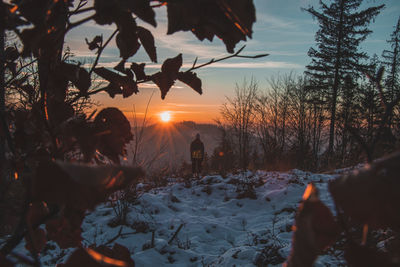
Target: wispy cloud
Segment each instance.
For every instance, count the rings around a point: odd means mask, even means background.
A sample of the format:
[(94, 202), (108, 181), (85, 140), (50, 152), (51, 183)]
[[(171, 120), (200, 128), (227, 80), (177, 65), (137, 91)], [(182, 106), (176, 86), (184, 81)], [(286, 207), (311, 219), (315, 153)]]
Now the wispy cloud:
[(205, 44), (209, 41), (200, 42), (191, 32), (178, 32), (171, 35), (167, 35), (167, 22), (161, 21), (157, 28), (153, 29), (152, 32), (156, 40), (156, 42), (159, 46), (163, 48), (168, 49), (176, 53), (182, 53), (186, 55), (191, 55), (196, 56), (199, 58), (211, 58), (220, 56), (225, 53), (225, 48), (223, 44), (216, 39), (212, 45), (211, 43)]
[(270, 28), (288, 29), (292, 29), (296, 28), (296, 24), (292, 21), (274, 16), (270, 14), (262, 13), (258, 13), (257, 16), (257, 23), (262, 25), (266, 25)]

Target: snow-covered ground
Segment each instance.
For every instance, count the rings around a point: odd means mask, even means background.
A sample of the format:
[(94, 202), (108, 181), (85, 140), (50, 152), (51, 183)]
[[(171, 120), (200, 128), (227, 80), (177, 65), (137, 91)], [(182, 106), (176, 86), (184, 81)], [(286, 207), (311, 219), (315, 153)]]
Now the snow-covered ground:
[[(169, 186), (154, 189), (142, 195), (137, 204), (130, 206), (126, 225), (115, 226), (111, 223), (116, 216), (110, 203), (99, 205), (95, 211), (88, 213), (82, 226), (83, 230), (83, 246), (105, 244), (119, 233), (123, 235), (109, 244), (118, 243), (128, 247), (137, 266), (256, 266), (277, 265), (288, 256), (291, 247), (292, 227), (296, 210), (307, 183), (313, 181), (319, 189), (321, 199), (332, 211), (333, 204), (327, 189), (327, 182), (336, 175), (314, 174), (297, 170), (293, 170), (285, 173), (275, 172), (261, 172), (231, 175), (225, 178), (217, 175), (204, 177), (200, 180), (194, 181), (188, 186), (176, 179), (171, 178)], [(64, 262), (72, 250), (61, 250), (53, 242), (49, 242), (47, 248), (40, 256), (43, 266), (53, 266), (57, 263)], [(256, 199), (246, 198), (238, 198), (238, 181), (252, 181), (257, 185), (255, 189)], [(338, 265), (337, 259), (333, 256), (320, 256), (315, 266), (333, 266)], [(181, 225), (182, 226), (175, 239), (171, 239)], [(151, 247), (152, 233), (154, 231), (154, 247)]]

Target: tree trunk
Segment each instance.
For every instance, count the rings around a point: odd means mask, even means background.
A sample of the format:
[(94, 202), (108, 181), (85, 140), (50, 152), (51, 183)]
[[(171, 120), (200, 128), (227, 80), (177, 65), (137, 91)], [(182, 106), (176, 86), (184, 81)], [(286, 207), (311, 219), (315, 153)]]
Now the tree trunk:
[(340, 79), (339, 74), (341, 54), (341, 49), (343, 34), (343, 16), (344, 0), (340, 1), (340, 21), (338, 27), (339, 33), (336, 52), (334, 82), (332, 89), (331, 110), (331, 116), (329, 136), (329, 144), (328, 149), (329, 157), (332, 155), (334, 144), (335, 125), (336, 121), (336, 108), (338, 93)]
[[(5, 104), (5, 63), (5, 30), (4, 26), (5, 24), (4, 17), (5, 19), (4, 9), (5, 7), (2, 0), (0, 3), (0, 123), (0, 184), (0, 203), (3, 202), (5, 196), (7, 185), (6, 159), (6, 136), (4, 127), (6, 127)], [(3, 222), (3, 216), (4, 212), (0, 212), (0, 226)]]

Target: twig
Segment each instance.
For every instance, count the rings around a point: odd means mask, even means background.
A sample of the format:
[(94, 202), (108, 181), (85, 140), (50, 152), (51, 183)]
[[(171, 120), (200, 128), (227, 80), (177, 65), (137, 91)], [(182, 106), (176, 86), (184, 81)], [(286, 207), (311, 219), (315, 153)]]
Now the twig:
[(171, 244), (178, 234), (182, 228), (184, 224), (182, 223), (178, 228), (174, 234), (168, 242), (169, 245), (171, 245)]
[(231, 55), (223, 57), (223, 58), (216, 59), (212, 59), (209, 61), (200, 65), (196, 66), (195, 65), (197, 61), (197, 57), (193, 65), (190, 69), (186, 70), (189, 72), (214, 63), (225, 60), (227, 59), (236, 57), (243, 58), (255, 59), (256, 58), (265, 57), (269, 55), (270, 54), (261, 54), (253, 56), (244, 56), (240, 55), (240, 54), (246, 46), (244, 44), (244, 46), (240, 48), (237, 52)]
[(152, 233), (151, 244), (151, 248), (154, 248), (155, 244), (155, 230), (153, 230)]
[(115, 35), (118, 33), (119, 29), (116, 29), (107, 40), (104, 44), (100, 46), (97, 52), (97, 56), (93, 65), (90, 71), (89, 72), (89, 76), (90, 76), (94, 69), (97, 65), (102, 52)]
[(123, 235), (121, 235), (123, 227), (121, 226), (117, 235), (112, 238), (102, 245), (106, 245), (110, 244)]

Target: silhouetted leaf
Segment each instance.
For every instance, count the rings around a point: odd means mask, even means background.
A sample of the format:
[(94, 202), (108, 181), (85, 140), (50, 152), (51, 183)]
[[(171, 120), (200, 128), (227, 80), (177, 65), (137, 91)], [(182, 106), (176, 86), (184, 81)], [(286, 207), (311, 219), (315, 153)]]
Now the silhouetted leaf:
[(130, 123), (129, 122), (121, 111), (116, 108), (107, 108), (98, 113), (94, 121), (97, 131), (100, 137), (99, 148), (98, 146), (100, 152), (108, 157), (115, 162), (119, 162), (119, 156), (126, 153), (124, 147), (133, 137), (131, 131)]
[(202, 93), (202, 84), (201, 79), (198, 78), (195, 72), (179, 72), (178, 75), (178, 79), (188, 85), (201, 95)]
[(120, 72), (123, 72), (124, 74), (125, 70), (125, 65), (126, 61), (127, 60), (123, 59), (113, 68), (116, 70)]
[[(35, 175), (32, 180), (32, 185), (31, 189), (33, 201), (44, 201), (50, 204), (56, 204), (67, 207), (72, 210), (81, 210), (92, 209), (99, 203), (106, 200), (109, 194), (113, 192), (124, 188), (137, 180), (143, 173), (140, 168), (132, 168), (109, 165), (97, 166), (47, 161), (42, 161), (39, 164)], [(119, 130), (112, 129), (111, 132)]]
[(94, 50), (100, 48), (100, 46), (102, 43), (103, 39), (102, 35), (97, 35), (97, 37), (96, 35), (90, 43), (87, 38), (85, 38), (86, 44), (87, 42), (88, 47), (90, 50)]
[(110, 83), (107, 88), (106, 90), (112, 97), (116, 94), (118, 94), (122, 93), (124, 97), (128, 97), (134, 93), (138, 93), (138, 88), (136, 83), (133, 79), (133, 74), (129, 72), (126, 72), (127, 76), (123, 76), (105, 68), (101, 67), (102, 68), (95, 68), (94, 71), (96, 74), (109, 81), (110, 81)]
[(67, 78), (67, 80), (71, 81), (79, 90), (82, 95), (86, 95), (87, 92), (91, 85), (91, 79), (89, 73), (83, 68), (78, 65), (69, 63), (63, 62), (60, 68), (61, 74)]
[(330, 191), (337, 207), (341, 210), (350, 218), (362, 224), (367, 224), (371, 227), (378, 228), (393, 227), (395, 228), (400, 226), (400, 193), (400, 180), (398, 179), (400, 171), (400, 153), (396, 153), (386, 158), (380, 160), (362, 169), (334, 180), (330, 181), (329, 186)]
[(138, 40), (137, 30), (137, 26), (135, 20), (130, 13), (126, 12), (122, 12), (120, 16), (116, 22), (119, 32), (116, 37), (116, 42), (120, 52), (120, 57), (126, 59), (132, 56), (137, 52), (140, 47), (140, 44)]
[(105, 90), (109, 95), (109, 96), (113, 98), (118, 94), (122, 94), (123, 93), (121, 88), (117, 85), (114, 83), (109, 83), (109, 85), (107, 86)]
[(157, 26), (157, 24), (155, 20), (155, 13), (153, 9), (150, 5), (150, 1), (146, 0), (137, 0), (133, 1), (129, 2), (130, 7), (135, 15), (137, 15), (139, 18), (155, 27)]
[(307, 266), (311, 266), (317, 257), (322, 251), (335, 242), (339, 232), (339, 228), (330, 210), (319, 200), (317, 188), (310, 182), (305, 191), (303, 197), (303, 201), (300, 205), (296, 214), (295, 223), (292, 240), (292, 249), (288, 259), (287, 265), (288, 267)]
[(130, 34), (124, 34), (118, 33), (116, 37), (116, 42), (120, 52), (120, 56), (121, 58), (126, 59), (132, 56), (137, 52), (140, 47), (137, 36)]
[(174, 83), (174, 79), (171, 79), (166, 73), (162, 72), (157, 72), (159, 73), (154, 74), (151, 76), (151, 80), (160, 88), (161, 94), (161, 98), (164, 99), (166, 95)]
[(133, 62), (130, 67), (131, 69), (135, 74), (137, 80), (142, 80), (146, 79), (147, 76), (144, 71), (145, 65), (145, 63), (138, 64), (134, 62)]
[(179, 54), (179, 55), (173, 58), (166, 59), (163, 64), (161, 68), (161, 72), (156, 73), (151, 76), (151, 80), (160, 88), (161, 94), (161, 98), (164, 99), (166, 95), (178, 77), (178, 73), (180, 68), (182, 65), (182, 54)]
[(255, 21), (255, 9), (252, 0), (240, 0), (222, 1), (208, 0), (204, 1), (196, 0), (184, 0), (180, 1), (174, 1), (168, 2), (167, 8), (168, 16), (168, 35), (178, 31), (192, 31), (198, 39), (203, 40), (206, 38), (211, 41), (215, 35), (222, 39), (226, 46), (228, 52), (233, 53), (235, 45), (242, 40), (246, 40), (246, 36), (251, 38), (252, 32), (252, 26)]
[(101, 25), (113, 23), (118, 16), (120, 12), (119, 5), (117, 0), (94, 0), (94, 8), (96, 12), (95, 17), (94, 19), (96, 23)]
[(166, 59), (163, 64), (161, 68), (161, 71), (166, 74), (172, 79), (176, 79), (180, 68), (182, 65), (182, 54), (179, 54), (179, 55), (173, 58)]
[(138, 32), (138, 36), (140, 40), (141, 43), (145, 49), (150, 58), (152, 62), (157, 62), (157, 57), (155, 43), (154, 38), (151, 32), (148, 30), (142, 27), (138, 26), (137, 28)]

